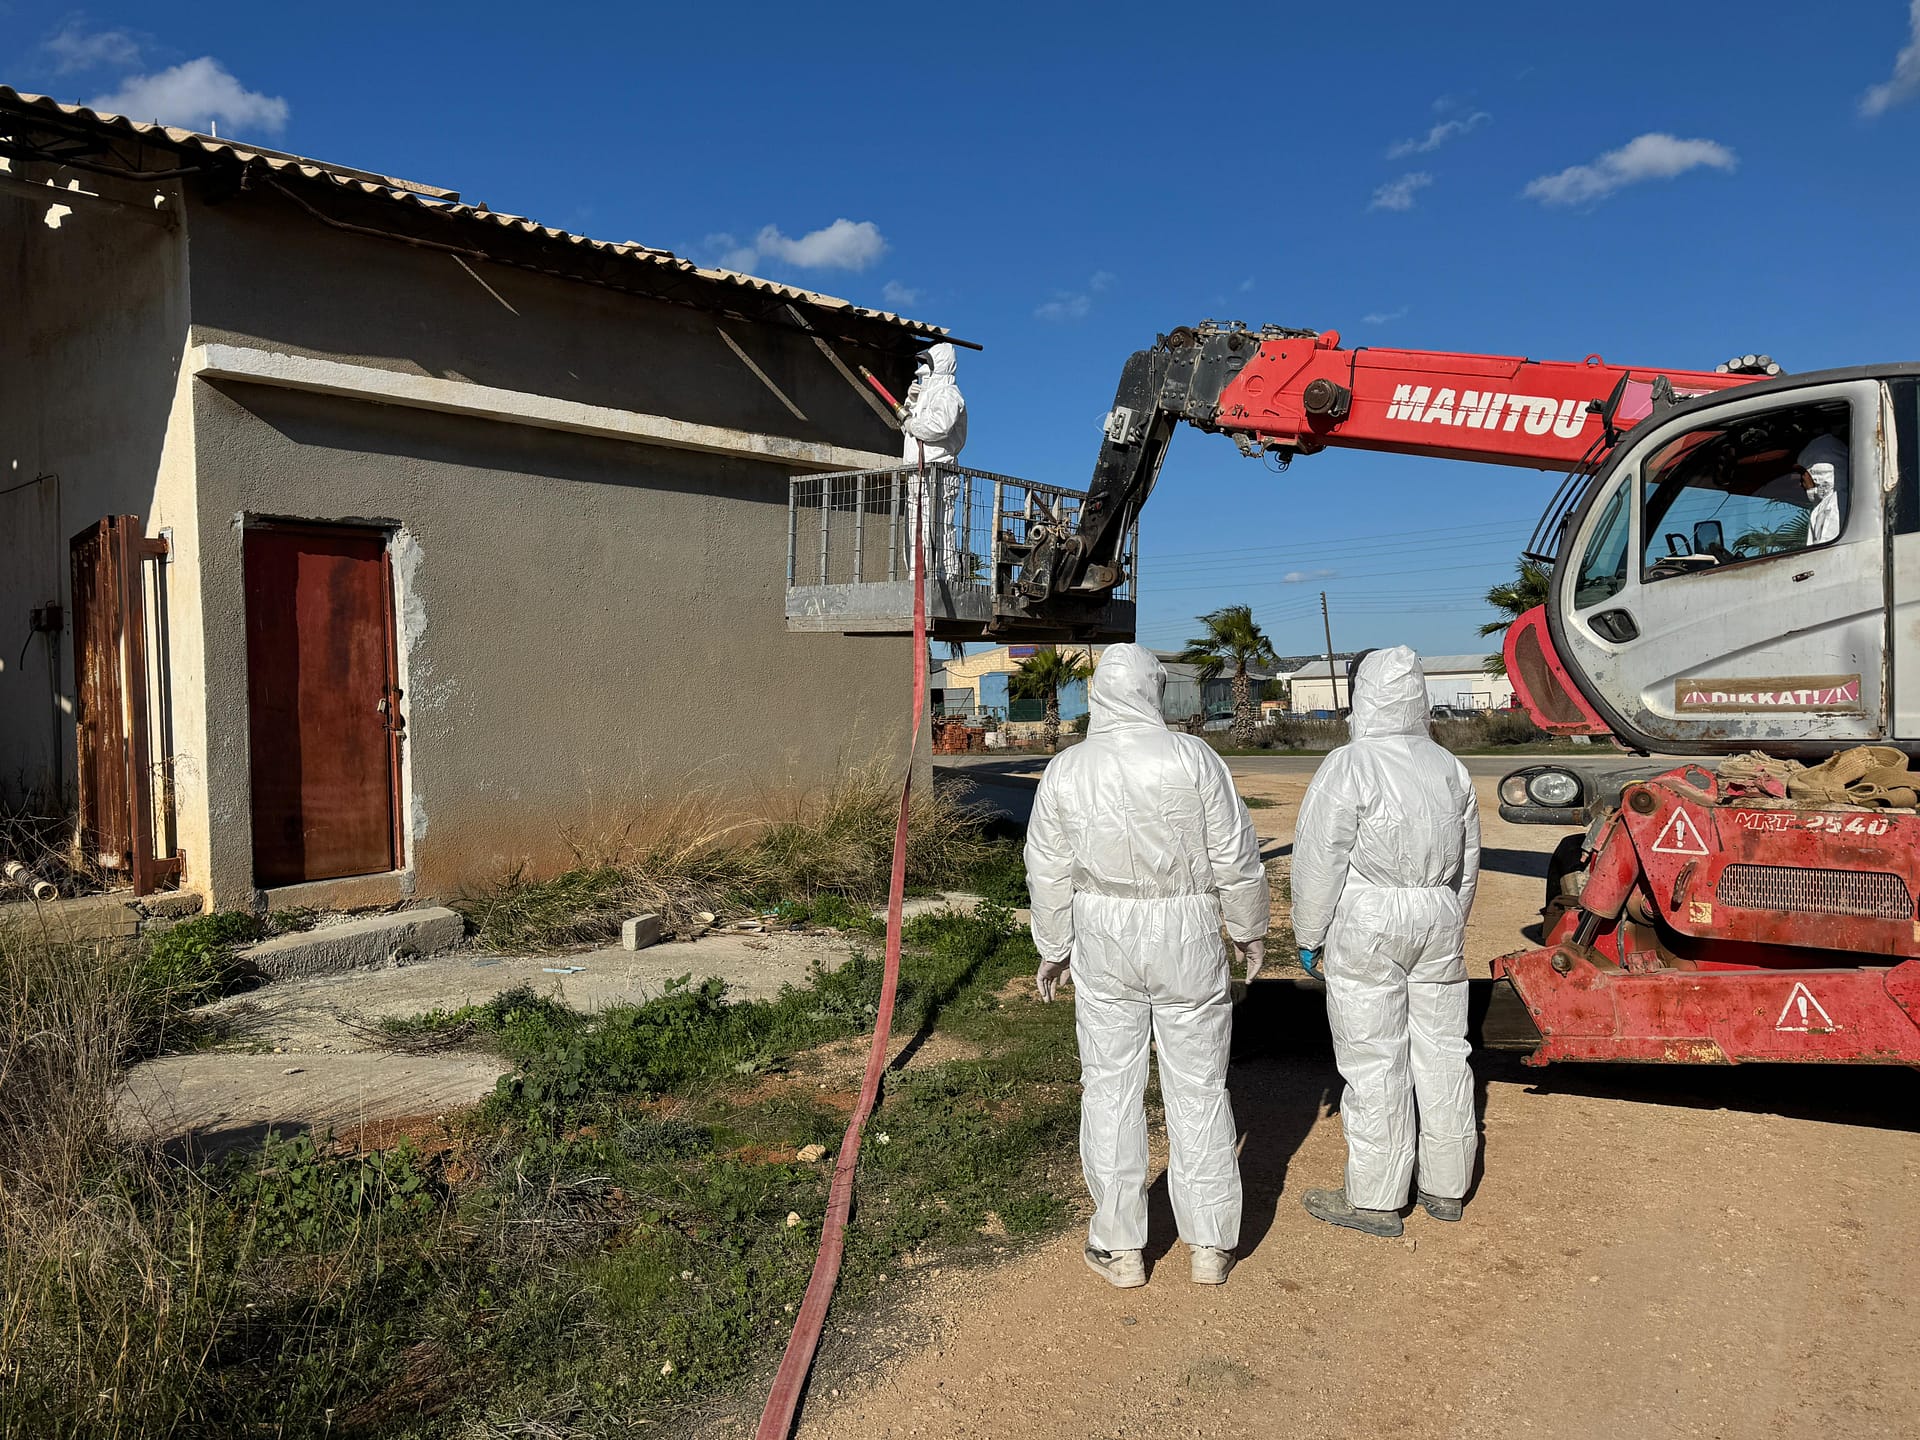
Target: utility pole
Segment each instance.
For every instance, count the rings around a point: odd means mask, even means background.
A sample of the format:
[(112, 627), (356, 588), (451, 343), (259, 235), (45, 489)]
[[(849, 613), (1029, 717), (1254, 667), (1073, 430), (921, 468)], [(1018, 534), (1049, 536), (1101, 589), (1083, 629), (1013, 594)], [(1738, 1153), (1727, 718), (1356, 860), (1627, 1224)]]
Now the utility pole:
[(1326, 592), (1322, 591), (1320, 595), (1324, 632), (1326, 638), (1331, 697), (1331, 708), (1337, 712), (1339, 708), (1338, 686), (1330, 628), (1330, 620)]

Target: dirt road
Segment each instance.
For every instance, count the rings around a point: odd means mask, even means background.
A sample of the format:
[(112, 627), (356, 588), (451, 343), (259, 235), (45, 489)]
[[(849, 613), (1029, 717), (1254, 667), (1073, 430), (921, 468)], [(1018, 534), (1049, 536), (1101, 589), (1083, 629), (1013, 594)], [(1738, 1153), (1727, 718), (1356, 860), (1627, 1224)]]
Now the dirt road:
[[(1713, 1071), (1624, 1067), (1527, 1071), (1509, 1056), (1480, 1056), (1484, 1170), (1462, 1225), (1414, 1217), (1403, 1240), (1381, 1241), (1320, 1225), (1299, 1209), (1302, 1189), (1339, 1182), (1345, 1155), (1330, 1054), (1259, 1055), (1234, 1067), (1248, 1205), (1239, 1268), (1223, 1290), (1191, 1286), (1161, 1180), (1153, 1187), (1153, 1280), (1145, 1290), (1112, 1291), (1082, 1267), (1078, 1231), (998, 1268), (919, 1278), (891, 1337), (919, 1340), (879, 1375), (857, 1376), (852, 1349), (827, 1357), (800, 1433), (809, 1440), (879, 1440), (883, 1437), (1361, 1436), (1452, 1437), (1889, 1437), (1915, 1434), (1920, 1392), (1920, 1078), (1906, 1071), (1792, 1069)], [(1546, 853), (1562, 832), (1502, 825), (1481, 778), (1487, 866), (1468, 947), (1476, 975), (1538, 917)], [(1275, 802), (1253, 813), (1269, 856), (1285, 856), (1306, 775), (1238, 774), (1242, 793)], [(878, 1334), (844, 1342), (866, 1354), (892, 1347)]]
[(910, 1328), (939, 1337), (866, 1388), (814, 1408), (800, 1433), (809, 1440), (878, 1440), (882, 1437), (1356, 1436), (1431, 1437), (1830, 1437), (1911, 1436), (1920, 1406), (1920, 1255), (1914, 1225), (1920, 1166), (1915, 1077), (1875, 1071), (1531, 1074), (1498, 1057), (1484, 1068), (1485, 1171), (1462, 1225), (1415, 1217), (1404, 1240), (1382, 1241), (1318, 1224), (1297, 1205), (1302, 1188), (1338, 1181), (1344, 1156), (1331, 1057), (1267, 1058), (1237, 1067), (1234, 1085), (1248, 1202), (1240, 1268), (1220, 1291), (1190, 1285), (1161, 1183), (1154, 1187), (1154, 1276), (1146, 1290), (1113, 1291), (1082, 1267), (1076, 1233), (1001, 1269), (923, 1284)]
[[(1497, 777), (1485, 775), (1475, 777), (1482, 823), (1482, 873), (1475, 905), (1469, 921), (1468, 956), (1471, 975), (1488, 975), (1492, 958), (1530, 943), (1522, 931), (1538, 922), (1543, 901), (1548, 856), (1561, 837), (1572, 832), (1561, 828), (1511, 825), (1498, 817)], [(1251, 811), (1265, 858), (1290, 860), (1299, 804), (1312, 777), (1308, 774), (1279, 774), (1230, 761), (1240, 793), (1246, 798), (1270, 802)]]

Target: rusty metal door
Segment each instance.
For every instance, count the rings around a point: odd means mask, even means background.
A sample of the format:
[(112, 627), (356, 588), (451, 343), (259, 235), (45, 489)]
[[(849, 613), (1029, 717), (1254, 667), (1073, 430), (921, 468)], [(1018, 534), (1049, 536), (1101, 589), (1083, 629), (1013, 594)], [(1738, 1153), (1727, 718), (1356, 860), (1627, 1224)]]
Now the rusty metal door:
[(70, 541), (80, 834), (86, 858), (110, 876), (129, 880), (138, 894), (152, 893), (163, 876), (178, 873), (178, 855), (157, 855), (152, 715), (150, 703), (145, 561), (167, 555), (166, 541), (146, 538), (140, 516), (108, 516)]
[(264, 525), (247, 529), (244, 547), (254, 884), (267, 887), (392, 870), (404, 862), (398, 803), (400, 731), (391, 576), (385, 532), (340, 526)]

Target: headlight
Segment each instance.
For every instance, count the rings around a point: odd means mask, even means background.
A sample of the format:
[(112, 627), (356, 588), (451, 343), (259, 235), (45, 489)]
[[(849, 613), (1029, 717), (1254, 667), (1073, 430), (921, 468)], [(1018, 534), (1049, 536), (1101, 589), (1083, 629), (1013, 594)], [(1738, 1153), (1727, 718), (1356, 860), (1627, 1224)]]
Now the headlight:
[(1526, 792), (1535, 804), (1562, 808), (1575, 803), (1581, 795), (1581, 785), (1576, 777), (1564, 771), (1549, 770), (1536, 773), (1526, 782)]
[(1512, 806), (1525, 806), (1528, 802), (1527, 776), (1517, 774), (1506, 777), (1502, 782), (1499, 791), (1502, 804)]

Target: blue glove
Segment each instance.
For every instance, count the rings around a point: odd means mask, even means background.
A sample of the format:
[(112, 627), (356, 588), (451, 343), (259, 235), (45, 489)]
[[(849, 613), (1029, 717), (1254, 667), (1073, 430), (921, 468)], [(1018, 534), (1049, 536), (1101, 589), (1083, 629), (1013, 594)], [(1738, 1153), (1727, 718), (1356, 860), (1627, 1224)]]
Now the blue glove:
[(1319, 967), (1321, 952), (1319, 948), (1303, 948), (1299, 952), (1300, 966), (1313, 978), (1324, 981), (1325, 977)]

